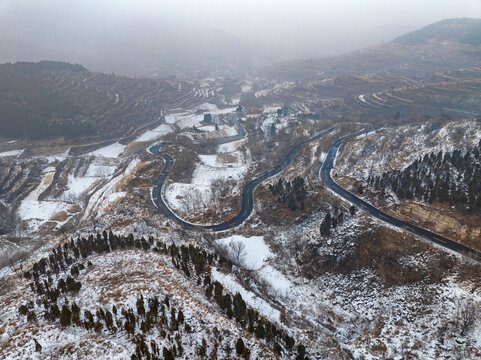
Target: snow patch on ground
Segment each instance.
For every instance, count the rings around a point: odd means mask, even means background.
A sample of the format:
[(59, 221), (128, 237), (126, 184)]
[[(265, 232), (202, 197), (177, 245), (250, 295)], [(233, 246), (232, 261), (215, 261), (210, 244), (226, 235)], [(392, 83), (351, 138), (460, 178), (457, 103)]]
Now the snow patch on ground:
[(284, 82), (280, 84), (277, 84), (273, 87), (270, 89), (265, 89), (255, 92), (255, 97), (258, 98), (266, 97), (267, 96), (271, 93), (275, 94), (273, 95), (278, 95), (282, 94), (282, 92), (295, 86), (295, 82)]
[(140, 142), (153, 141), (158, 139), (168, 134), (173, 132), (172, 126), (168, 124), (162, 124), (152, 130), (150, 130), (144, 133), (136, 139), (135, 140), (136, 142)]
[[(68, 204), (63, 203), (56, 201), (40, 201), (25, 199), (19, 208), (18, 213), (22, 220), (37, 220), (41, 222), (45, 222), (49, 220), (55, 214), (61, 211), (68, 209)], [(40, 223), (37, 224), (40, 225)]]
[(245, 237), (241, 235), (234, 235), (229, 237), (217, 240), (217, 242), (228, 249), (231, 248), (234, 243), (238, 243), (242, 244), (245, 250), (244, 265), (248, 268), (252, 270), (258, 270), (264, 265), (265, 261), (274, 256), (267, 245), (266, 245), (262, 236)]
[(116, 166), (104, 165), (96, 163), (91, 163), (86, 172), (85, 176), (90, 177), (105, 177), (110, 176), (115, 173), (116, 168), (118, 168)]
[(462, 150), (478, 144), (481, 139), (481, 124), (474, 120), (452, 121), (438, 129), (434, 124), (428, 123), (416, 126), (405, 126), (393, 129), (385, 129), (369, 136), (362, 136), (355, 140), (348, 142), (348, 146), (344, 146), (336, 159), (336, 170), (340, 176), (348, 176), (361, 179), (373, 175), (379, 175), (388, 170), (401, 170), (417, 159), (421, 158), (426, 154), (442, 152), (451, 152), (457, 149)]
[(217, 153), (224, 153), (233, 152), (239, 150), (244, 143), (246, 139), (242, 139), (240, 140), (223, 144), (220, 144), (217, 148)]
[(68, 190), (62, 194), (62, 200), (71, 200), (78, 199), (81, 195), (89, 190), (100, 178), (94, 177), (75, 177), (74, 174), (70, 174), (68, 178)]
[(259, 269), (258, 273), (260, 278), (268, 282), (272, 287), (276, 293), (284, 297), (289, 296), (290, 291), (292, 287), (292, 282), (285, 277), (282, 273), (274, 268), (270, 265), (266, 265), (260, 269)]
[(207, 103), (203, 103), (193, 108), (193, 110), (211, 111), (217, 111), (218, 109), (218, 108), (215, 104)]
[(45, 191), (51, 183), (53, 179), (54, 172), (46, 172), (44, 175), (40, 183), (35, 190), (30, 193), (25, 199), (23, 199), (17, 211), (18, 216), (23, 220), (29, 220), (29, 227), (31, 231), (35, 231), (43, 224), (51, 219), (56, 214), (62, 211), (67, 211), (71, 204), (59, 201), (39, 201), (38, 199), (39, 195)]
[(239, 284), (235, 278), (230, 274), (224, 274), (217, 270), (214, 266), (211, 270), (213, 280), (219, 281), (223, 286), (233, 294), (239, 293), (247, 304), (256, 310), (271, 321), (279, 323), (280, 321), (280, 314), (279, 310), (275, 309), (267, 302), (250, 291), (246, 290), (243, 286)]
[(261, 125), (261, 129), (264, 134), (270, 134), (272, 131), (272, 125), (277, 130), (283, 129), (289, 125), (289, 121), (293, 118), (289, 116), (283, 116), (279, 117), (277, 114), (277, 110), (280, 107), (264, 107), (263, 113), (268, 115), (263, 121)]
[(191, 211), (196, 211), (205, 204), (211, 204), (212, 192), (209, 185), (196, 185), (184, 183), (170, 183), (165, 189), (165, 199), (171, 208), (176, 212)]
[(271, 132), (272, 126), (278, 119), (277, 115), (270, 115), (262, 122), (261, 126), (261, 130), (262, 130), (264, 134), (268, 134)]
[(124, 151), (127, 145), (123, 145), (117, 142), (115, 143), (107, 146), (96, 150), (88, 154), (92, 156), (111, 158), (116, 158), (120, 156)]
[(68, 148), (65, 152), (52, 155), (46, 157), (50, 163), (53, 162), (58, 161), (62, 161), (66, 159), (67, 158), (70, 151), (70, 148)]
[(234, 261), (239, 262), (247, 269), (256, 271), (259, 279), (266, 281), (276, 293), (285, 297), (289, 294), (289, 290), (292, 286), (291, 282), (279, 271), (267, 263), (267, 261), (274, 258), (274, 254), (270, 250), (268, 246), (266, 245), (262, 236), (257, 236), (247, 237), (240, 235), (234, 235), (229, 237), (217, 240), (217, 243), (227, 250)]
[(98, 213), (103, 213), (104, 209), (112, 202), (112, 198), (113, 194), (118, 193), (117, 188), (118, 183), (126, 176), (128, 176), (137, 166), (140, 162), (140, 159), (133, 159), (129, 164), (127, 168), (120, 174), (113, 178), (104, 185), (99, 189), (90, 197), (84, 214), (83, 219), (86, 219), (89, 215), (95, 211)]
[(21, 149), (19, 150), (12, 150), (0, 153), (0, 157), (6, 157), (17, 156), (21, 155), (24, 151), (26, 149)]
[(235, 112), (237, 108), (235, 107), (229, 107), (231, 108), (219, 109), (215, 111), (210, 112), (215, 115), (230, 114)]
[(248, 166), (244, 154), (240, 152), (231, 152), (233, 153), (228, 153), (212, 155), (198, 155), (201, 160), (201, 164), (197, 165), (193, 173), (192, 179), (191, 183), (195, 185), (206, 185), (210, 186), (213, 180), (220, 179), (226, 180), (230, 179), (237, 180), (241, 180), (247, 172)]
[(188, 128), (197, 127), (201, 126), (201, 122), (203, 121), (204, 117), (204, 115), (200, 114), (201, 115), (189, 114), (177, 114), (175, 115), (170, 115), (166, 116), (166, 122), (170, 124), (175, 124), (182, 130)]
[(366, 137), (376, 134), (377, 131), (370, 131), (372, 132), (365, 133), (357, 136), (356, 139), (360, 139)]
[(98, 182), (113, 175), (118, 167), (114, 165), (106, 165), (105, 162), (112, 161), (105, 158), (95, 158), (89, 165), (84, 175), (76, 177), (74, 173), (70, 173), (68, 177), (67, 190), (63, 192), (62, 196), (59, 198), (62, 200), (78, 202), (80, 198), (94, 188), (94, 185)]
[(277, 114), (277, 111), (280, 107), (276, 105), (269, 106), (267, 105), (263, 107), (263, 114)]
[(237, 128), (234, 126), (220, 125), (218, 129), (223, 131), (225, 135), (223, 136), (232, 136), (237, 135)]
[(199, 155), (200, 163), (197, 164), (192, 177), (191, 183), (172, 183), (166, 186), (164, 193), (165, 199), (173, 211), (188, 212), (197, 212), (213, 205), (216, 200), (212, 191), (212, 183), (217, 180), (241, 180), (247, 171), (248, 167), (248, 161), (243, 153), (239, 151), (222, 153), (210, 155)]
[(327, 153), (325, 152), (321, 152), (319, 159), (322, 164), (325, 160), (327, 156)]
[(252, 83), (247, 83), (243, 85), (241, 85), (241, 91), (242, 93), (246, 93), (250, 91), (251, 91), (252, 87)]
[[(237, 108), (233, 107), (222, 109), (218, 109), (216, 105), (208, 103), (204, 103), (188, 111), (179, 113), (171, 114), (165, 116), (165, 122), (168, 124), (175, 124), (182, 130), (187, 128), (198, 127), (202, 126), (202, 122), (205, 114), (209, 113), (213, 115), (218, 115), (234, 113)], [(204, 112), (200, 114), (198, 112)]]
[(113, 203), (126, 196), (127, 194), (127, 192), (123, 191), (125, 192), (116, 192), (111, 194), (107, 197), (105, 202), (104, 205)]
[(240, 98), (232, 98), (229, 103), (229, 105), (239, 105), (240, 101)]
[(216, 131), (216, 130), (215, 126), (211, 125), (205, 125), (200, 127), (199, 126), (199, 130), (207, 132), (211, 132)]

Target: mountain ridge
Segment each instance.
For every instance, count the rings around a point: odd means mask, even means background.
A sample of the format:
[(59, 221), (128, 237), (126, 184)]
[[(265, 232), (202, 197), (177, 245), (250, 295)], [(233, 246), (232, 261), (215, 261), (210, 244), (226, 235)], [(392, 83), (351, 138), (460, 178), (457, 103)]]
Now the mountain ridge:
[(463, 44), (477, 46), (481, 45), (481, 19), (465, 18), (454, 18), (452, 19), (447, 19), (434, 23), (415, 31), (410, 32), (395, 39), (392, 41), (394, 42), (406, 45), (415, 45), (424, 43), (429, 40), (448, 41), (457, 42)]
[[(428, 73), (466, 68), (476, 66), (481, 63), (481, 36), (475, 36), (479, 33), (481, 35), (481, 19), (446, 19), (410, 33), (404, 35), (384, 44), (369, 47), (337, 56), (284, 62), (279, 63), (266, 67), (262, 73), (267, 77), (273, 77), (279, 80), (288, 81), (319, 79), (344, 75), (363, 74), (384, 74), (388, 73), (394, 75), (424, 76)], [(450, 34), (449, 29), (455, 25), (459, 28), (457, 32)]]

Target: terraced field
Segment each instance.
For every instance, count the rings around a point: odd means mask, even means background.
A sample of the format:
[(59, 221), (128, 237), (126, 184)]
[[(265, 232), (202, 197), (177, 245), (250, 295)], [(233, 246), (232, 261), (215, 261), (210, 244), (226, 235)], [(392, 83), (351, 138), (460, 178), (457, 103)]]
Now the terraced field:
[[(453, 116), (473, 116), (481, 112), (480, 100), (481, 80), (481, 73), (473, 69), (469, 71), (472, 75), (468, 80), (462, 76), (456, 77), (457, 73), (441, 74), (436, 74), (435, 81), (427, 83), (418, 83), (390, 89), (383, 89), (373, 92), (369, 92), (344, 98), (338, 103), (344, 110), (354, 112), (362, 116), (388, 116), (392, 114), (394, 118), (413, 116), (421, 114), (435, 115), (440, 114), (449, 114)], [(460, 75), (464, 75), (461, 71)]]
[[(90, 73), (85, 69), (59, 63), (47, 67), (51, 63), (27, 64), (8, 64), (0, 66), (0, 76), (4, 83), (0, 90), (0, 129), (3, 136), (13, 138), (34, 138), (58, 136), (75, 138), (82, 137), (91, 137), (101, 140), (132, 136), (142, 132), (145, 128), (160, 122), (164, 111), (179, 108), (189, 108), (207, 101), (215, 101), (216, 93), (214, 89), (202, 88), (193, 81), (155, 80), (149, 79), (133, 79), (110, 74)], [(41, 101), (47, 94), (50, 101)], [(25, 71), (25, 67), (33, 68), (30, 72)]]
[(21, 200), (31, 192), (40, 183), (40, 175), (42, 171), (42, 165), (40, 161), (18, 162), (19, 161), (11, 162), (0, 159), (0, 235), (10, 232), (14, 227), (15, 213)]
[(316, 112), (322, 117), (357, 117), (365, 121), (379, 120), (385, 122), (389, 120), (426, 115), (447, 115), (453, 117), (470, 117), (481, 113), (481, 67), (433, 73), (423, 79), (413, 76), (404, 76), (384, 75), (343, 76), (303, 82), (286, 82), (275, 85), (270, 84), (268, 89), (256, 92), (256, 97), (265, 101), (281, 104), (289, 104), (292, 110), (303, 113), (307, 111)]

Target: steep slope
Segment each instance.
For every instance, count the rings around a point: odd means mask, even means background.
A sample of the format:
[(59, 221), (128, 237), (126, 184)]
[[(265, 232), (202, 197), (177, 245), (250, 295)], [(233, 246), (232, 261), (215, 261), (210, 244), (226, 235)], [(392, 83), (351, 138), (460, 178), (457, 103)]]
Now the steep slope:
[[(103, 237), (99, 235), (70, 241), (58, 246), (24, 273), (25, 279), (11, 279), (13, 283), (28, 283), (33, 293), (25, 297), (18, 293), (6, 294), (0, 290), (0, 296), (8, 295), (3, 298), (2, 317), (5, 321), (0, 340), (0, 356), (7, 359), (50, 358), (68, 359), (74, 353), (83, 358), (116, 359), (156, 359), (231, 358), (233, 350), (244, 358), (292, 358), (297, 354), (299, 359), (304, 359), (305, 346), (294, 347), (295, 340), (278, 320), (275, 324), (248, 306), (239, 292), (234, 294), (210, 276), (220, 268), (233, 267), (229, 261), (190, 244), (178, 246), (149, 238), (149, 240), (118, 236), (104, 232)], [(27, 332), (33, 323), (40, 329), (36, 334), (30, 333), (23, 339), (9, 335), (16, 331)], [(88, 337), (92, 347), (84, 342)], [(57, 275), (54, 281), (51, 276), (53, 272)], [(31, 300), (33, 296), (36, 300), (37, 306)], [(16, 306), (23, 297), (22, 305)], [(127, 282), (124, 278), (137, 280)]]

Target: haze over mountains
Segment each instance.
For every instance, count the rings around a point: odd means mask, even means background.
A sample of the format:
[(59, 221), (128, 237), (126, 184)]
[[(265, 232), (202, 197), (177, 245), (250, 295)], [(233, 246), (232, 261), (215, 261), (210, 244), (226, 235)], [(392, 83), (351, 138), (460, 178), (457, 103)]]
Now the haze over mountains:
[[(129, 86), (142, 87), (141, 82), (104, 76), (102, 82), (92, 87), (81, 80), (93, 77), (84, 67), (53, 63), (6, 65), (0, 66), (0, 93), (2, 100), (0, 127), (4, 136), (18, 138), (63, 135), (69, 137), (78, 137), (93, 133), (113, 135), (110, 122), (122, 113), (127, 127), (131, 123), (149, 123), (149, 116), (159, 113), (160, 107), (149, 109), (135, 106), (135, 111), (128, 107), (128, 102), (139, 102), (139, 94), (118, 90), (100, 89), (108, 82), (110, 87), (117, 82), (128, 82)], [(320, 80), (335, 76), (374, 74), (390, 76), (418, 76), (425, 77), (437, 71), (454, 70), (473, 67), (481, 62), (481, 20), (471, 19), (452, 19), (439, 22), (397, 38), (390, 42), (343, 55), (321, 59), (288, 61), (266, 67), (259, 64), (258, 76), (286, 80)], [(141, 68), (146, 71), (145, 76), (151, 71), (159, 71), (155, 75), (161, 76), (175, 68), (184, 75), (191, 73), (198, 76), (216, 70), (233, 75), (252, 69), (254, 59), (249, 57), (253, 49), (220, 32), (212, 32), (210, 38), (203, 33), (196, 38), (182, 34), (170, 34), (178, 40), (174, 41), (169, 36), (155, 37), (162, 32), (162, 27), (147, 27), (125, 33), (118, 40), (112, 39), (110, 46), (104, 49), (105, 59), (96, 61), (97, 66), (137, 71)], [(23, 54), (32, 58), (45, 54), (62, 58), (60, 54), (37, 47), (33, 50), (24, 44), (3, 43), (3, 56), (15, 58)], [(134, 39), (151, 34), (150, 42), (157, 42), (158, 47), (147, 53), (141, 46), (137, 47)], [(111, 102), (116, 102), (112, 106), (123, 106), (119, 114), (112, 111), (100, 121), (101, 114), (92, 109), (102, 109)], [(172, 86), (166, 83), (160, 83), (152, 86), (172, 92)], [(188, 43), (179, 40), (182, 35), (189, 40), (190, 52), (182, 52)], [(140, 58), (144, 59), (141, 67), (131, 67)], [(204, 52), (213, 46), (224, 49), (220, 51)], [(106, 55), (117, 53), (131, 54), (123, 57)], [(164, 68), (154, 66), (160, 58)], [(101, 47), (100, 41), (93, 48)], [(78, 49), (87, 44), (78, 44)], [(116, 95), (121, 101), (115, 100)]]
[(113, 72), (133, 76), (166, 77), (173, 75), (179, 75), (184, 77), (197, 76), (202, 76), (210, 72), (223, 70), (234, 74), (244, 70), (251, 69), (255, 62), (265, 61), (269, 58), (268, 53), (260, 49), (255, 49), (236, 37), (223, 32), (209, 29), (192, 29), (184, 28), (173, 31), (164, 26), (155, 24), (145, 24), (141, 28), (132, 23), (122, 27), (105, 32), (99, 31), (101, 35), (88, 38), (72, 33), (73, 43), (57, 41), (44, 42), (40, 45), (11, 39), (0, 42), (0, 62), (55, 60), (60, 60), (75, 63), (81, 63), (93, 70), (109, 73)]
[[(353, 49), (381, 43), (377, 46), (334, 57), (324, 57), (319, 60), (293, 60), (308, 56), (308, 51), (298, 52), (285, 46), (273, 44), (263, 47), (255, 46), (240, 38), (222, 31), (208, 28), (172, 27), (160, 24), (147, 23), (140, 27), (133, 23), (106, 30), (100, 26), (95, 30), (96, 36), (86, 37), (73, 32), (68, 41), (53, 37), (40, 42), (27, 38), (0, 39), (0, 62), (56, 60), (82, 64), (93, 71), (148, 77), (166, 77), (172, 75), (184, 77), (203, 77), (215, 72), (234, 76), (238, 74), (263, 69), (273, 63), (280, 63), (279, 72), (288, 80), (290, 74), (295, 78), (301, 76), (292, 74), (295, 63), (308, 72), (303, 75), (308, 78), (318, 71), (330, 74), (369, 72), (386, 70), (387, 63), (391, 70), (400, 66), (408, 66), (411, 61), (419, 62), (420, 52), (426, 51), (430, 61), (421, 60), (429, 67), (435, 65), (434, 69), (448, 69), (450, 64), (445, 62), (446, 57), (458, 56), (457, 60), (466, 66), (473, 64), (479, 56), (480, 20), (472, 19), (445, 20), (407, 34), (401, 32), (407, 27), (385, 26), (357, 34), (357, 37), (347, 37), (336, 40), (326, 53), (338, 53)], [(456, 45), (448, 54), (438, 45), (443, 42)], [(356, 61), (355, 69), (349, 66)], [(391, 41), (397, 35), (402, 35)]]
[[(354, 35), (339, 35), (339, 38), (323, 39), (326, 43), (321, 49), (317, 49), (319, 39), (315, 37), (306, 37), (304, 50), (286, 44), (270, 42), (259, 45), (224, 31), (208, 27), (194, 27), (175, 24), (171, 26), (160, 23), (145, 23), (140, 28), (137, 23), (133, 22), (117, 26), (109, 27), (108, 31), (100, 24), (90, 32), (91, 36), (75, 31), (69, 36), (44, 36), (37, 38), (29, 36), (14, 36), (10, 34), (0, 35), (0, 63), (22, 61), (58, 60), (73, 63), (80, 63), (94, 71), (120, 74), (130, 76), (165, 77), (173, 75), (184, 77), (199, 77), (221, 71), (226, 74), (233, 75), (262, 68), (275, 62), (312, 57), (313, 53), (325, 55), (339, 54), (388, 41), (406, 32), (407, 26), (381, 26), (372, 28)], [(58, 30), (51, 33), (57, 34)]]
[[(454, 8), (451, 1), (438, 4), (427, 13), (423, 4), (411, 3), (412, 10), (423, 10), (423, 17), (405, 13), (409, 4), (398, 5), (377, 1), (369, 6), (342, 0), (335, 5), (330, 1), (318, 3), (307, 0), (300, 0), (294, 7), (283, 0), (272, 4), (251, 2), (234, 4), (215, 1), (202, 4), (190, 0), (158, 2), (105, 1), (99, 4), (91, 0), (82, 2), (48, 3), (38, 0), (24, 1), (2, 0), (0, 4), (0, 62), (51, 60), (82, 64), (90, 70), (132, 76), (170, 76), (197, 77), (220, 71), (230, 75), (261, 68), (270, 63), (292, 59), (315, 58), (336, 55), (390, 41), (396, 37), (448, 16), (481, 14), (481, 8), (470, 0), (459, 1)], [(340, 12), (341, 2), (348, 2)]]
[(475, 66), (481, 62), (481, 19), (447, 19), (396, 38), (392, 41), (379, 45), (366, 48), (338, 56), (319, 59), (301, 60), (280, 63), (269, 67), (268, 75), (287, 80), (323, 78), (331, 76), (353, 74), (367, 74), (372, 73), (411, 74), (421, 76), (437, 71), (450, 70)]

